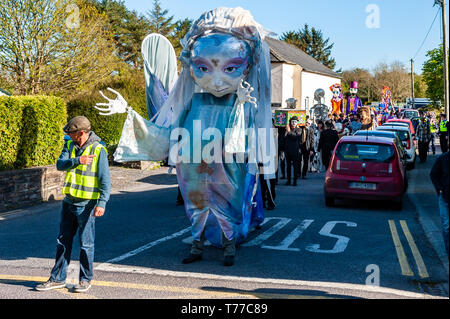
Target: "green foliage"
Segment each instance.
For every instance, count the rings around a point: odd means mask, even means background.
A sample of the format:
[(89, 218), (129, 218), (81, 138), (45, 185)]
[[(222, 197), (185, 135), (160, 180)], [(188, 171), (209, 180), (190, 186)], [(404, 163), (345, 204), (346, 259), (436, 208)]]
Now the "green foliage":
[(99, 94), (98, 90), (102, 90), (103, 93), (113, 99), (117, 97), (113, 94), (105, 89), (109, 87), (119, 92), (133, 109), (143, 117), (148, 119), (147, 112), (145, 90), (145, 84), (144, 75), (142, 71), (132, 69), (128, 67), (120, 71), (118, 75), (114, 76), (110, 80), (105, 82), (94, 91), (89, 94), (81, 95), (74, 98), (67, 103), (67, 110), (69, 119), (81, 115), (85, 116), (90, 120), (92, 129), (106, 144), (108, 147), (113, 146), (118, 144), (126, 117), (126, 114), (116, 114), (109, 116), (105, 116), (99, 115), (99, 111), (93, 107), (97, 103), (103, 103), (108, 102)]
[(427, 97), (433, 101), (434, 106), (437, 106), (437, 102), (440, 101), (444, 106), (444, 71), (443, 66), (444, 62), (443, 53), (443, 49), (442, 44), (439, 48), (428, 51), (427, 55), (428, 59), (423, 66), (423, 80), (427, 86), (426, 91)]
[(289, 31), (282, 34), (281, 40), (294, 45), (326, 66), (331, 69), (334, 69), (336, 65), (335, 59), (331, 57), (331, 51), (334, 45), (335, 44), (329, 44), (330, 39), (324, 39), (322, 31), (318, 30), (313, 27), (310, 29), (307, 23), (304, 28), (297, 31)]
[(38, 96), (16, 96), (14, 97), (0, 97), (0, 145), (0, 170), (19, 169), (29, 167), (48, 165), (55, 163), (61, 151), (63, 144), (63, 133), (62, 129), (67, 121), (66, 110), (64, 101), (58, 97)]

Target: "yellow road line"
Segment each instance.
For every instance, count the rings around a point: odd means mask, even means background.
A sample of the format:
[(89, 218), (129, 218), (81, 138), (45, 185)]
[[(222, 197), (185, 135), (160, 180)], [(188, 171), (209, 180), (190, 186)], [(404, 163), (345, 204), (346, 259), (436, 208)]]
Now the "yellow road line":
[[(194, 288), (170, 286), (164, 286), (141, 284), (117, 282), (97, 281), (93, 280), (90, 285), (94, 286), (115, 288), (145, 290), (165, 292), (185, 294), (191, 296), (196, 296), (199, 298), (203, 298), (207, 297), (214, 298), (265, 298), (272, 299), (276, 298), (287, 299), (332, 299), (332, 298), (320, 296), (302, 295), (277, 294), (263, 293), (248, 291), (233, 292), (211, 291)], [(48, 280), (48, 277), (19, 276), (13, 275), (0, 275), (0, 280), (23, 281), (44, 282)], [(83, 294), (70, 293), (70, 296), (77, 298), (95, 298), (95, 296)], [(57, 291), (69, 294), (68, 292), (64, 292), (59, 289)]]
[(389, 220), (389, 224), (394, 244), (395, 248), (396, 248), (397, 254), (401, 269), (403, 275), (408, 276), (414, 276), (414, 274), (411, 269), (408, 262), (407, 258), (400, 240), (398, 234), (397, 229), (393, 220)]
[(405, 220), (401, 220), (400, 223), (402, 228), (410, 247), (414, 257), (417, 267), (418, 267), (419, 275), (422, 278), (428, 278), (429, 276), (428, 272), (422, 257), (412, 236)]

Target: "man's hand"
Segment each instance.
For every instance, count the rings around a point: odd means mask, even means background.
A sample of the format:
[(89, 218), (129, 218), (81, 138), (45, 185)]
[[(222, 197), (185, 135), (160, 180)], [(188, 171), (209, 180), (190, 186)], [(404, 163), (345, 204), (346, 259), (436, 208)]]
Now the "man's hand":
[(95, 155), (89, 155), (87, 156), (81, 156), (80, 159), (80, 163), (83, 165), (90, 165), (95, 157), (97, 156)]
[(101, 207), (96, 207), (94, 211), (94, 217), (102, 217), (104, 214), (105, 213), (105, 209)]

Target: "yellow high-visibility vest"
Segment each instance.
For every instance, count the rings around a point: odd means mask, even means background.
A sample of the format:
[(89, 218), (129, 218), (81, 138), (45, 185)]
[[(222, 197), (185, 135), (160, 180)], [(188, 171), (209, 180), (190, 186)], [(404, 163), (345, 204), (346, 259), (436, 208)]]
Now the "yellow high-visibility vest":
[[(91, 200), (98, 199), (100, 196), (98, 178), (98, 163), (101, 150), (103, 149), (107, 152), (106, 148), (100, 144), (95, 143), (88, 146), (83, 152), (81, 156), (96, 155), (90, 165), (83, 165), (81, 164), (67, 172), (63, 189), (63, 194), (82, 199)], [(72, 140), (67, 141), (67, 147), (69, 150), (70, 158), (75, 158), (76, 154), (75, 147)]]
[(440, 132), (447, 132), (447, 128), (446, 123), (447, 125), (447, 120), (444, 120), (440, 122)]

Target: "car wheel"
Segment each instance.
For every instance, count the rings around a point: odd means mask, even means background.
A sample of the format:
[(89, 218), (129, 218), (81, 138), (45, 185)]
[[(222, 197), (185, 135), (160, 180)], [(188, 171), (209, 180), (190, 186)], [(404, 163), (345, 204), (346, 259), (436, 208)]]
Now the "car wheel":
[(326, 196), (325, 197), (325, 205), (328, 207), (333, 207), (335, 204), (335, 199), (334, 197)]

